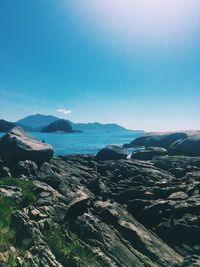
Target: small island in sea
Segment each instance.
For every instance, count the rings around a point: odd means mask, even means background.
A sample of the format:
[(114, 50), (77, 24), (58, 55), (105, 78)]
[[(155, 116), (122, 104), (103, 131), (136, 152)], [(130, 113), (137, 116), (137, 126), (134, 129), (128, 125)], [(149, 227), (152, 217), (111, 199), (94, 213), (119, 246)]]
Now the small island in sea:
[(47, 126), (42, 129), (41, 132), (48, 133), (56, 132), (59, 133), (59, 132), (62, 133), (74, 133), (79, 131), (77, 131), (72, 129), (72, 127), (70, 123), (70, 122), (67, 121), (63, 119), (59, 119), (61, 120), (57, 120), (51, 123)]

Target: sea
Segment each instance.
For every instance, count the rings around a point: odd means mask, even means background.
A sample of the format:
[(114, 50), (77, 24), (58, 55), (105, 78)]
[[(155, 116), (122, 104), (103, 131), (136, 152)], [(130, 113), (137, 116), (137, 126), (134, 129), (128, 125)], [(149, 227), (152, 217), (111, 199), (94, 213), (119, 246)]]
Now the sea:
[[(87, 153), (91, 154), (95, 154), (101, 149), (108, 145), (122, 145), (126, 143), (130, 143), (132, 141), (136, 138), (144, 134), (143, 132), (134, 132), (128, 131), (130, 132), (115, 132), (117, 133), (112, 132), (100, 133), (101, 132), (95, 133), (88, 132), (74, 133), (49, 133), (31, 132), (30, 134), (39, 140), (52, 145), (54, 148), (54, 154), (57, 155), (83, 154)], [(0, 132), (0, 136), (4, 135)]]

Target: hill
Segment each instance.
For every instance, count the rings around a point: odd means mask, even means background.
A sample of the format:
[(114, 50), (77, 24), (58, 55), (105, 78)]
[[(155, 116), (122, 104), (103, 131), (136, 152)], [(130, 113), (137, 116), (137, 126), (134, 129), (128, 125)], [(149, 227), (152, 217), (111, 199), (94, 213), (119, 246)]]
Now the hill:
[[(34, 131), (39, 132), (44, 128), (53, 122), (54, 122), (60, 119), (56, 117), (49, 115), (35, 114), (37, 115), (31, 115), (17, 121), (16, 124), (20, 126), (24, 129), (28, 131)], [(108, 124), (104, 124), (96, 122), (92, 123), (76, 123), (69, 121), (68, 121), (71, 125), (74, 130), (79, 130), (85, 132), (123, 132), (132, 131), (125, 128), (117, 124), (112, 123)]]
[(33, 130), (37, 128), (43, 127), (41, 128), (43, 128), (53, 122), (60, 119), (54, 116), (50, 115), (34, 114), (36, 115), (31, 115), (17, 121), (16, 124), (23, 127), (28, 127)]
[(59, 119), (59, 120), (53, 122), (41, 130), (41, 132), (49, 132), (47, 133), (56, 132), (61, 132), (70, 133), (74, 132), (70, 123), (70, 122), (63, 119)]

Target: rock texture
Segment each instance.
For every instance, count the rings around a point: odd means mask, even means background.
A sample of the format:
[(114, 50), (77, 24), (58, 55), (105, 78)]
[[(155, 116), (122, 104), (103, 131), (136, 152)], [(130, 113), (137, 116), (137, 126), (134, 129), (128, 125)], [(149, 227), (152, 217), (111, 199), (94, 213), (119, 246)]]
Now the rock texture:
[[(94, 155), (80, 155), (76, 156), (65, 156), (54, 158), (38, 167), (34, 177), (26, 173), (27, 177), (32, 180), (37, 192), (37, 198), (34, 203), (21, 209), (14, 211), (12, 217), (13, 223), (19, 227), (21, 233), (19, 238), (25, 239), (29, 236), (33, 242), (28, 249), (29, 259), (33, 266), (83, 266), (130, 267), (134, 266), (161, 267), (185, 267), (199, 266), (200, 256), (200, 157), (168, 156), (158, 156), (148, 161), (141, 161), (134, 159), (106, 160), (98, 160)], [(78, 261), (78, 251), (71, 264), (65, 265), (49, 246), (45, 238), (46, 228), (52, 231), (56, 225), (62, 226), (65, 232), (65, 239), (70, 240), (69, 232), (77, 235), (83, 248), (89, 250), (95, 259), (95, 265)], [(10, 197), (20, 197), (21, 191), (17, 188), (0, 185), (0, 190)], [(25, 166), (23, 161), (19, 166)]]
[(108, 145), (108, 146), (102, 149), (97, 153), (96, 158), (98, 160), (113, 160), (126, 159), (128, 155), (127, 153), (122, 147), (113, 145)]
[(137, 146), (154, 147), (161, 147), (167, 149), (176, 141), (185, 139), (189, 136), (185, 133), (177, 132), (173, 133), (163, 134), (147, 134), (143, 136), (137, 138), (133, 141), (131, 142), (131, 146)]
[(194, 156), (200, 156), (200, 135), (196, 135), (187, 138), (183, 140), (180, 140), (171, 145), (169, 149), (169, 153), (173, 155), (177, 155)]
[(52, 146), (49, 145), (38, 141), (34, 138), (26, 133), (20, 127), (16, 127), (2, 137), (0, 141), (0, 156), (7, 165), (12, 165), (16, 163), (21, 160), (31, 160), (35, 162), (40, 164), (51, 159), (53, 155), (53, 150)]
[(132, 153), (131, 157), (132, 159), (145, 160), (150, 160), (154, 157), (156, 156), (167, 155), (168, 153), (169, 152), (165, 149), (160, 147), (149, 147), (143, 150), (137, 150)]

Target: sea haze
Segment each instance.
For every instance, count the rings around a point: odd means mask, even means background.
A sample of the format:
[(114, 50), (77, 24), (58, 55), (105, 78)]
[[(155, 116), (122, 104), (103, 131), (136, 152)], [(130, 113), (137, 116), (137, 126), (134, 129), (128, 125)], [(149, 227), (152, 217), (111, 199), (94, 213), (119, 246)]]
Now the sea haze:
[[(137, 137), (143, 134), (143, 132), (138, 132), (108, 133), (88, 133), (84, 132), (80, 133), (46, 133), (32, 132), (31, 134), (39, 140), (41, 141), (43, 140), (47, 143), (51, 144), (54, 148), (55, 155), (77, 154), (90, 153), (94, 154), (98, 152), (102, 148), (110, 144), (121, 145), (129, 142), (133, 140)], [(4, 133), (0, 133), (1, 137)]]

